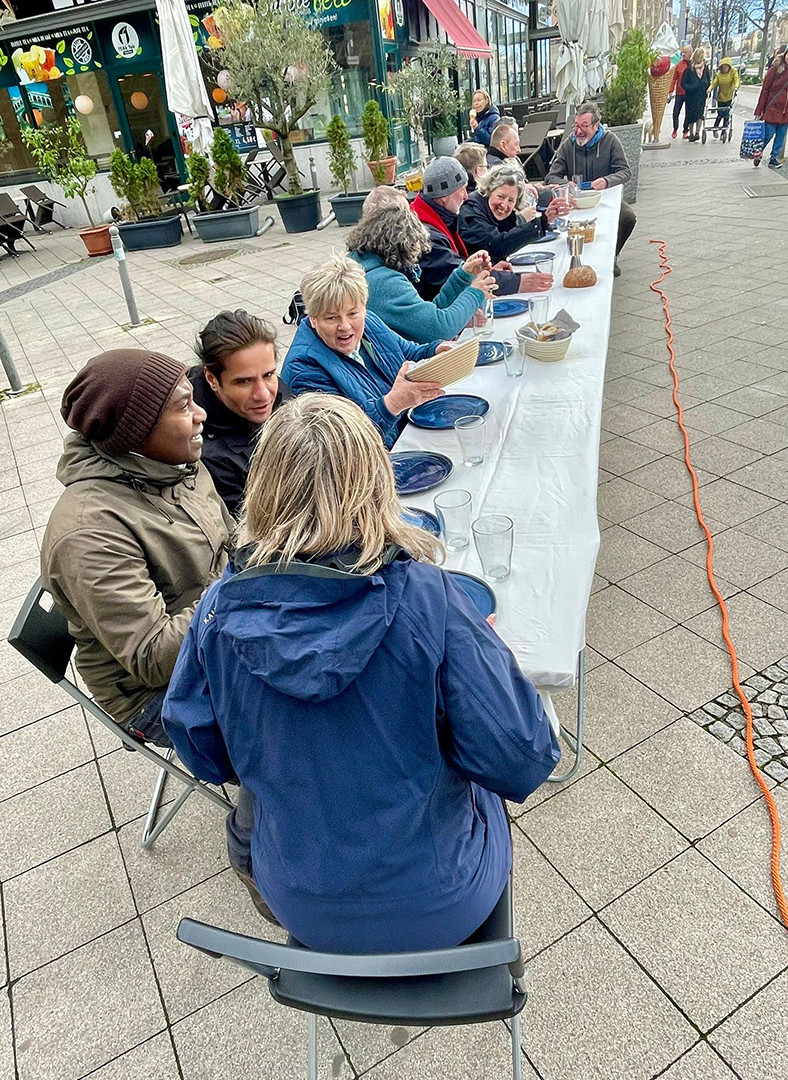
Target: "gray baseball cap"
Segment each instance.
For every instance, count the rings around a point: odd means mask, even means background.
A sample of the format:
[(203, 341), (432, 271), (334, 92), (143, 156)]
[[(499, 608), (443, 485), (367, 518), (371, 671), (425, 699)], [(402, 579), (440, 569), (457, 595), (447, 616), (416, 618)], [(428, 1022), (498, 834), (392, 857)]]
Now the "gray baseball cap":
[(435, 159), (426, 167), (423, 177), (423, 192), (429, 196), (441, 197), (450, 195), (468, 183), (468, 176), (463, 166), (455, 158), (443, 156)]

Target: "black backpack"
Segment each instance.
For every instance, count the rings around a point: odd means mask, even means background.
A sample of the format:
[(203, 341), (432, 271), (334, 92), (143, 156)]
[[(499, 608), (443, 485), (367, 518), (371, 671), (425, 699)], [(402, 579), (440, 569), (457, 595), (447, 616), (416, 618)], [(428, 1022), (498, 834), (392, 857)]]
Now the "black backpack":
[(287, 312), (282, 318), (283, 323), (291, 325), (294, 324), (299, 325), (306, 315), (304, 301), (301, 293), (297, 290), (294, 294), (289, 304)]

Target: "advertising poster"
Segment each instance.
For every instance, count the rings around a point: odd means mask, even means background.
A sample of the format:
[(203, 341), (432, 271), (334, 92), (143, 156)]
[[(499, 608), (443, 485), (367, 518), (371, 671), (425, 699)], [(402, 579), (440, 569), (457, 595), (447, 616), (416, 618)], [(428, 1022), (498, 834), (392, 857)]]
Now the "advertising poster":
[[(102, 68), (101, 64), (96, 57), (93, 41), (93, 31), (88, 25), (71, 28), (68, 32), (52, 37), (41, 35), (8, 42), (11, 63), (20, 84), (25, 85), (59, 80), (63, 75), (70, 75)], [(5, 67), (9, 58), (3, 50), (4, 60), (0, 60), (0, 66)]]

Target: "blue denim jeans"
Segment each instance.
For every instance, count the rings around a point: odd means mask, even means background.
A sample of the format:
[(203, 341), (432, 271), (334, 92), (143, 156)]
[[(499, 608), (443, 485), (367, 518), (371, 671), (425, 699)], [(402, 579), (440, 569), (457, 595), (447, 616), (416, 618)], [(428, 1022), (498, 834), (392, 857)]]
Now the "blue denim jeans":
[(764, 154), (765, 156), (766, 148), (774, 138), (769, 163), (773, 165), (777, 163), (784, 149), (786, 140), (786, 133), (788, 130), (788, 124), (773, 124), (765, 121), (765, 131)]

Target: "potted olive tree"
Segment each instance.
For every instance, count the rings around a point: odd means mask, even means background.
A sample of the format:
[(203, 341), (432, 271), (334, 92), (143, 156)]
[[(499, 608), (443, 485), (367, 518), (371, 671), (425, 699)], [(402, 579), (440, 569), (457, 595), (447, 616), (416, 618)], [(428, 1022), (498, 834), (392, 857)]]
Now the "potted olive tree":
[(391, 184), (396, 176), (397, 157), (389, 154), (389, 132), (388, 123), (377, 101), (369, 99), (362, 114), (362, 133), (367, 164), (375, 184)]
[(79, 197), (83, 205), (90, 227), (78, 232), (90, 256), (111, 254), (112, 248), (108, 225), (96, 225), (86, 197), (88, 191), (95, 191), (91, 183), (97, 171), (96, 162), (89, 158), (82, 137), (79, 122), (75, 117), (68, 117), (64, 125), (44, 125), (39, 128), (24, 126), (20, 129), (23, 142), (46, 179), (60, 186), (66, 198)]
[(652, 48), (642, 30), (634, 29), (626, 32), (618, 49), (611, 58), (614, 73), (606, 88), (602, 108), (603, 121), (620, 139), (632, 173), (632, 178), (624, 187), (623, 198), (630, 203), (636, 202), (641, 148), (641, 131), (639, 121), (644, 113), (649, 67), (658, 55)]
[(344, 226), (355, 224), (360, 220), (364, 200), (369, 191), (349, 193), (349, 189), (355, 175), (356, 157), (353, 150), (348, 129), (342, 118), (335, 115), (327, 126), (326, 135), (329, 145), (329, 167), (333, 181), (342, 191), (331, 198), (330, 202), (338, 224)]
[(181, 240), (181, 229), (179, 216), (162, 216), (159, 198), (159, 178), (155, 164), (150, 158), (142, 157), (138, 162), (118, 148), (113, 151), (110, 161), (110, 182), (115, 192), (125, 202), (121, 210), (124, 221), (118, 227), (125, 246), (129, 251), (180, 245)]
[(217, 127), (214, 132), (212, 150), (214, 171), (213, 186), (222, 198), (222, 205), (215, 209), (206, 204), (205, 192), (210, 176), (210, 164), (205, 156), (192, 152), (187, 161), (190, 184), (190, 194), (197, 210), (194, 220), (197, 233), (204, 242), (216, 242), (256, 236), (259, 225), (259, 210), (258, 206), (240, 207), (239, 200), (245, 188), (244, 172), (242, 160), (229, 135), (223, 128)]
[(391, 75), (384, 89), (401, 103), (402, 115), (397, 119), (409, 126), (416, 135), (421, 163), (426, 161), (428, 142), (432, 141), (434, 156), (450, 156), (457, 147), (457, 116), (460, 104), (458, 95), (452, 85), (452, 74), (457, 64), (456, 56), (447, 46), (439, 42), (432, 42), (416, 56), (405, 61), (400, 71)]
[(288, 180), (288, 192), (275, 197), (286, 231), (299, 232), (316, 228), (322, 216), (319, 190), (304, 190), (290, 137), (301, 119), (316, 103), (320, 94), (328, 91), (336, 67), (330, 49), (320, 30), (316, 29), (296, 10), (278, 0), (227, 0), (213, 13), (220, 36), (219, 47), (211, 50), (214, 66), (227, 71), (233, 96), (250, 104), (258, 125), (275, 132)]

